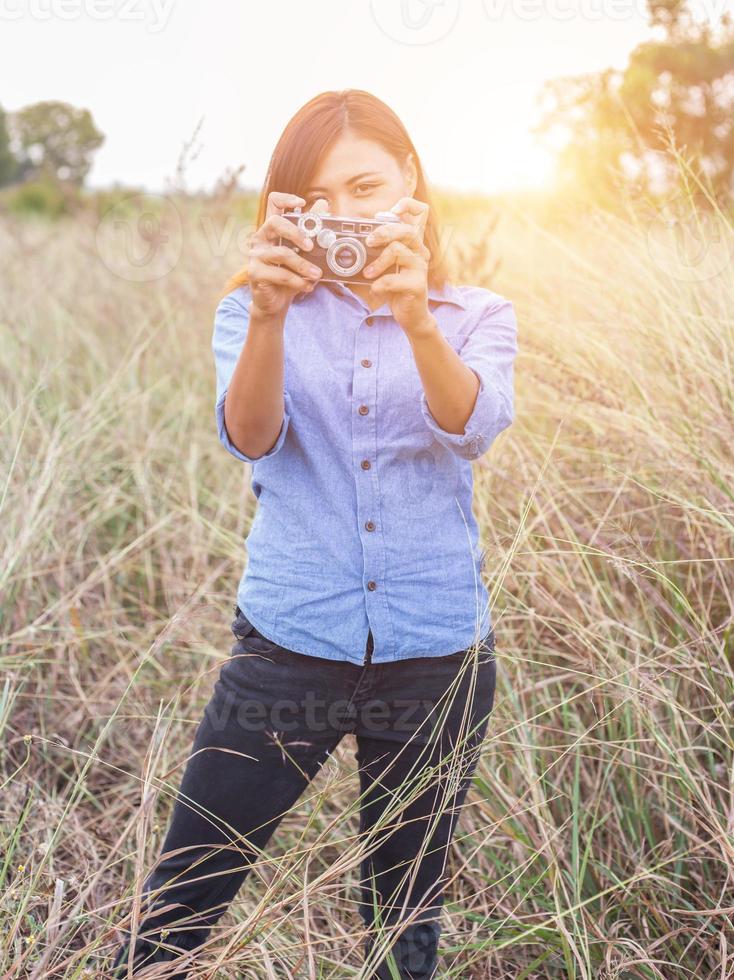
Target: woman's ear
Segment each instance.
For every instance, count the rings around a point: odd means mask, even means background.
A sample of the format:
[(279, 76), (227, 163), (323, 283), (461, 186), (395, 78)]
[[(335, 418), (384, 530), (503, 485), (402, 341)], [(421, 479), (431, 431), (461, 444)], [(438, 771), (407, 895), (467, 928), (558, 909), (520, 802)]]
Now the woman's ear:
[(404, 177), (407, 188), (406, 196), (410, 197), (414, 196), (417, 184), (417, 170), (413, 154), (409, 152), (404, 165)]

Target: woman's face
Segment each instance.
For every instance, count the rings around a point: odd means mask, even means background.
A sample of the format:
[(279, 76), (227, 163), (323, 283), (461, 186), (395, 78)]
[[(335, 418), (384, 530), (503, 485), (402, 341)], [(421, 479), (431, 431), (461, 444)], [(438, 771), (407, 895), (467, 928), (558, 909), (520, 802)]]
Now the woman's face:
[(418, 176), (411, 154), (404, 167), (378, 143), (344, 132), (325, 155), (304, 194), (307, 210), (319, 199), (324, 199), (330, 214), (352, 216), (360, 218), (373, 218), (376, 212), (389, 210), (403, 197), (413, 197)]

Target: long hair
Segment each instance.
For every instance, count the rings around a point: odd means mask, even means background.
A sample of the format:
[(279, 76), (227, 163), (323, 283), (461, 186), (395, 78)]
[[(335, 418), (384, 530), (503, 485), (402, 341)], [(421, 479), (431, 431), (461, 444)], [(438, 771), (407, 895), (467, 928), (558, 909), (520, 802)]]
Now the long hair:
[[(269, 194), (273, 191), (288, 193), (303, 197), (323, 157), (342, 132), (347, 130), (379, 144), (403, 166), (409, 153), (413, 154), (418, 178), (413, 198), (430, 205), (423, 241), (431, 254), (428, 269), (428, 281), (431, 287), (441, 289), (447, 280), (446, 267), (441, 253), (439, 232), (421, 162), (405, 127), (393, 110), (378, 98), (367, 91), (356, 89), (346, 89), (341, 91), (326, 91), (314, 97), (300, 108), (287, 124), (273, 152), (259, 200), (256, 224), (258, 230), (265, 221)], [(226, 282), (225, 294), (248, 283), (248, 269), (246, 265)]]

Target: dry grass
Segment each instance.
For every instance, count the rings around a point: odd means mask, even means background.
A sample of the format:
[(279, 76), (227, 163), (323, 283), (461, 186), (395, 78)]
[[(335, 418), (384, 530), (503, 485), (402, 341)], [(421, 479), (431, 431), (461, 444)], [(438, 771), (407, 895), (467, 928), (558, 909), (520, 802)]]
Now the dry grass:
[[(734, 976), (734, 637), (732, 632), (734, 264), (731, 221), (719, 213), (703, 227), (706, 257), (680, 261), (663, 221), (622, 207), (616, 216), (588, 210), (561, 217), (532, 200), (501, 201), (477, 215), (466, 202), (440, 199), (451, 252), (464, 257), (461, 280), (489, 285), (515, 301), (520, 327), (515, 423), (476, 467), (476, 511), (488, 551), (486, 570), (498, 639), (498, 689), (488, 738), (453, 850), (442, 941), (442, 975), (465, 978), (721, 978)], [(55, 225), (4, 218), (0, 224), (2, 373), (0, 632), (2, 765), (0, 978), (102, 976), (117, 922), (131, 910), (132, 887), (157, 856), (176, 784), (216, 671), (229, 653), (231, 609), (243, 559), (242, 540), (255, 507), (245, 470), (223, 451), (215, 435), (212, 314), (224, 280), (244, 258), (235, 245), (215, 247), (228, 212), (226, 202), (177, 204), (183, 226), (167, 225), (171, 271), (150, 283), (118, 276), (112, 236), (96, 244), (97, 219), (82, 215)], [(356, 792), (352, 737), (348, 738), (280, 827), (267, 855), (220, 925), (198, 976), (359, 978), (361, 962), (354, 909)], [(695, 199), (687, 221), (704, 218)], [(496, 221), (489, 251), (481, 240)]]

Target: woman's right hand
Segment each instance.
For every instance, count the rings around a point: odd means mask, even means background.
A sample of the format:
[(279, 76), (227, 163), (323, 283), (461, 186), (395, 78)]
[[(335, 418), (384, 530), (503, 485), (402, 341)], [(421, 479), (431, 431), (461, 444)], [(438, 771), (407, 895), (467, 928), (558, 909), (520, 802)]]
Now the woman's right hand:
[(295, 294), (302, 291), (311, 292), (321, 276), (321, 269), (287, 245), (277, 245), (278, 239), (283, 238), (308, 251), (312, 249), (312, 240), (297, 229), (296, 225), (282, 216), (283, 212), (305, 204), (305, 200), (295, 195), (272, 191), (268, 196), (266, 218), (251, 240), (248, 270), (252, 299), (251, 310), (269, 317), (279, 317), (285, 314)]

